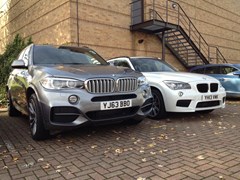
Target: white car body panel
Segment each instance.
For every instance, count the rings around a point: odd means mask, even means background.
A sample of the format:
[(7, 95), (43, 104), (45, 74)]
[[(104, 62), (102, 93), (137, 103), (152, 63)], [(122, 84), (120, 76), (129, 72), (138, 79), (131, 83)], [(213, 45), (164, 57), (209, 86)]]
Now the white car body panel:
[[(145, 77), (146, 77), (148, 81), (150, 86), (158, 89), (161, 93), (163, 97), (166, 112), (192, 112), (199, 111), (212, 110), (221, 108), (225, 108), (225, 102), (226, 94), (225, 90), (217, 79), (209, 76), (195, 73), (181, 72), (142, 72)], [(178, 81), (191, 84), (191, 89), (187, 89), (175, 90), (170, 89), (163, 81), (167, 80)], [(197, 88), (197, 84), (203, 84), (201, 83), (209, 84), (214, 83), (218, 83), (219, 87), (217, 92), (213, 92), (207, 91), (209, 92), (203, 93), (199, 92)], [(198, 103), (210, 102), (212, 101), (220, 101), (219, 105), (215, 106), (207, 107), (197, 107)], [(130, 61), (129, 57), (120, 57), (109, 60), (110, 63), (114, 64), (114, 61), (120, 59), (126, 61), (133, 70), (136, 70)], [(191, 101), (188, 107), (177, 106), (177, 102), (180, 100), (191, 100)], [(147, 58), (145, 57), (131, 57), (132, 59), (137, 58)], [(215, 99), (209, 99), (209, 97), (218, 97)], [(205, 98), (208, 97), (208, 99)]]
[[(214, 100), (218, 100), (222, 101), (223, 99), (226, 95), (225, 91), (223, 87), (220, 87), (218, 91), (216, 92), (199, 93), (196, 86), (197, 84), (206, 83), (210, 84), (211, 83), (219, 83), (218, 80), (209, 76), (196, 74), (192, 73), (193, 74), (181, 72), (143, 72), (144, 75), (147, 79), (151, 87), (155, 87), (155, 88), (159, 89), (162, 94), (164, 100), (165, 108), (167, 112), (194, 112), (200, 110), (208, 110), (220, 108), (224, 108), (225, 107), (225, 103), (221, 102), (219, 106), (202, 108), (196, 108), (196, 106), (198, 102), (209, 101), (209, 99), (205, 101), (205, 96), (210, 96), (208, 95), (216, 96), (217, 94), (218, 98)], [(191, 89), (171, 90), (163, 81), (166, 80), (170, 80), (179, 81), (183, 82), (188, 83), (191, 85)], [(191, 100), (191, 104), (187, 107), (180, 107), (176, 106), (178, 100), (187, 100), (185, 99)], [(182, 96), (178, 95), (180, 94), (184, 94)]]

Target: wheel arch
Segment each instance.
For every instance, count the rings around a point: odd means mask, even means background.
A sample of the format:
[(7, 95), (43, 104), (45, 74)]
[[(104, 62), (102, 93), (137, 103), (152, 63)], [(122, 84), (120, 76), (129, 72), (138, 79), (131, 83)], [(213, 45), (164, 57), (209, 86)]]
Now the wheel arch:
[(162, 97), (163, 101), (163, 103), (166, 111), (166, 109), (165, 100), (161, 89), (155, 86), (151, 85), (150, 86), (151, 90), (154, 89), (158, 91)]
[(35, 92), (35, 90), (31, 87), (29, 87), (26, 92), (27, 101), (29, 101), (30, 96), (34, 93), (37, 95)]

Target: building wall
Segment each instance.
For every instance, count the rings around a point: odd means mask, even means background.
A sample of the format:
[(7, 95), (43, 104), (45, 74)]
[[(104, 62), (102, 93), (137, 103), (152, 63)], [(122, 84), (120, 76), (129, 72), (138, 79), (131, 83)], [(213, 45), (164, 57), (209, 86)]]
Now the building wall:
[[(160, 41), (156, 36), (143, 33), (133, 32), (130, 31), (131, 19), (131, 0), (117, 1), (111, 1), (105, 0), (101, 1), (97, 0), (78, 0), (78, 11), (79, 17), (77, 18), (76, 4), (77, 2), (76, 0), (71, 0), (71, 13), (73, 20), (72, 33), (73, 42), (76, 46), (77, 33), (76, 22), (78, 18), (80, 31), (79, 29), (80, 44), (86, 46), (93, 48), (99, 52), (103, 57), (107, 59), (112, 57), (121, 56), (145, 56), (162, 57), (162, 45)], [(174, 63), (176, 67), (180, 69), (184, 69), (182, 65), (172, 56), (168, 50), (167, 51), (166, 58), (170, 63)], [(137, 40), (144, 39), (144, 42), (140, 44)]]
[[(132, 56), (142, 55), (140, 56), (147, 56), (162, 57), (162, 45), (158, 38), (153, 35), (143, 34), (145, 33), (132, 32), (128, 29), (131, 23), (131, 10), (130, 6), (131, 0), (119, 1), (80, 0), (78, 2), (79, 25), (80, 29), (79, 34), (80, 40), (80, 44), (91, 47), (99, 51), (106, 58), (123, 55)], [(240, 14), (238, 10), (240, 6), (240, 0), (177, 0), (190, 18), (208, 44), (214, 46), (218, 47), (229, 63), (240, 63), (240, 58), (239, 54), (240, 46), (240, 22), (239, 18)], [(180, 70), (185, 70), (167, 49), (166, 59), (172, 64)], [(71, 1), (73, 11), (72, 16), (74, 20), (74, 28), (72, 36), (76, 40), (76, 0)], [(155, 2), (164, 4), (166, 0), (155, 0)], [(154, 0), (145, 0), (145, 4), (152, 3)], [(137, 43), (139, 39), (145, 39), (142, 44)]]
[(212, 45), (218, 46), (224, 56), (229, 62), (234, 63), (240, 63), (240, 10), (239, 12), (240, 6), (240, 0), (178, 0), (178, 1), (194, 23), (197, 28), (208, 43)]
[[(162, 44), (156, 36), (137, 32), (131, 32), (129, 27), (131, 23), (131, 8), (130, 4), (133, 0), (53, 0), (7, 0), (7, 6), (2, 3), (0, 11), (5, 11), (0, 14), (0, 53), (3, 52), (6, 43), (12, 40), (15, 34), (20, 33), (24, 38), (31, 37), (35, 43), (59, 45), (63, 44), (82, 45), (90, 47), (96, 50), (106, 59), (117, 56), (147, 56), (162, 57)], [(176, 0), (183, 8), (207, 42), (212, 45), (218, 46), (225, 57), (229, 62), (240, 63), (240, 58), (239, 54), (240, 46), (240, 12), (238, 11), (240, 7), (240, 0)], [(180, 70), (184, 70), (184, 68), (167, 49), (166, 58), (169, 62)], [(155, 0), (154, 2), (165, 3), (165, 0)], [(143, 43), (138, 43), (139, 39), (144, 39)], [(145, 0), (145, 3), (154, 1), (152, 0)]]
[(69, 0), (5, 0), (1, 0), (2, 4), (1, 3), (0, 11), (4, 11), (0, 15), (0, 52), (3, 52), (6, 45), (9, 42), (14, 38), (16, 34), (20, 34), (24, 38), (32, 37), (33, 41), (40, 44), (50, 44), (59, 45), (65, 43), (70, 42), (70, 4)]

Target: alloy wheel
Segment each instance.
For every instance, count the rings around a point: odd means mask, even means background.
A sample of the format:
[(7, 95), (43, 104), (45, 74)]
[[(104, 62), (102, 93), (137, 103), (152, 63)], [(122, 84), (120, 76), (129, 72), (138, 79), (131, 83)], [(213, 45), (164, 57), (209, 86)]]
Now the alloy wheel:
[(37, 127), (37, 118), (36, 107), (32, 99), (31, 99), (29, 103), (29, 114), (30, 128), (32, 132), (33, 136), (36, 132)]

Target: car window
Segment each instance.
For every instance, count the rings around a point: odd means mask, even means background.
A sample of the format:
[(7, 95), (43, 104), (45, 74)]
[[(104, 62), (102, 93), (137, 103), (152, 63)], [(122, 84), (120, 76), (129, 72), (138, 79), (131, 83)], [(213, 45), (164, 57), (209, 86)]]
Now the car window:
[(227, 74), (231, 73), (235, 71), (237, 71), (237, 69), (233, 67), (227, 66), (222, 66), (220, 69), (220, 73), (223, 74)]
[(84, 49), (78, 48), (80, 49), (69, 49), (65, 48), (63, 49), (59, 49), (49, 46), (37, 46), (34, 48), (33, 57), (33, 63), (36, 64), (72, 64), (91, 65), (95, 64), (93, 65), (102, 64), (107, 65), (107, 62), (103, 59), (95, 52), (91, 50)]
[(174, 72), (177, 70), (175, 69), (165, 62), (157, 59), (147, 58), (134, 58), (130, 60), (135, 69), (136, 70), (142, 72)]
[(113, 64), (115, 65), (113, 66), (119, 66), (131, 68), (129, 64), (126, 60), (115, 60)]
[(192, 70), (192, 72), (197, 73), (204, 74), (204, 72), (205, 68), (200, 68), (198, 69)]
[(219, 74), (219, 67), (217, 66), (212, 66), (210, 67), (206, 67), (205, 72), (205, 74)]

